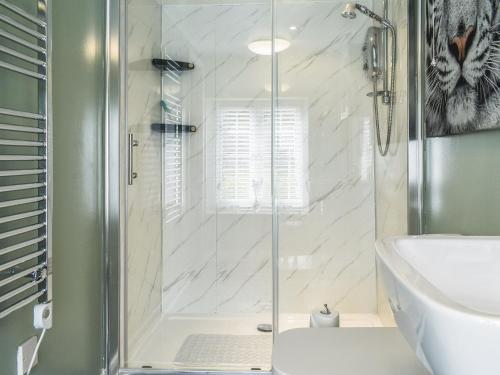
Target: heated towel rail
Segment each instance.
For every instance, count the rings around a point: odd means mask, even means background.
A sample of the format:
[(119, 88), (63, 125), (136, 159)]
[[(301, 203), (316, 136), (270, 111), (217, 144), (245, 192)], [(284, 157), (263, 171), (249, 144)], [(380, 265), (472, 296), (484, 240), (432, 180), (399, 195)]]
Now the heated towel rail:
[(51, 148), (50, 52), (49, 0), (33, 0), (36, 16), (7, 0), (0, 0), (0, 319), (33, 302), (43, 303), (51, 300), (51, 280), (52, 276), (51, 255)]

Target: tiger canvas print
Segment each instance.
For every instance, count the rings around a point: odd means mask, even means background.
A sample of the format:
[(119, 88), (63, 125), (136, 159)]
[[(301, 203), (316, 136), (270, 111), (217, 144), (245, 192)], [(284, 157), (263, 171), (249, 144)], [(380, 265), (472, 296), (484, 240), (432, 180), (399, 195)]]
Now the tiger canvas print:
[(500, 0), (427, 0), (426, 59), (426, 136), (431, 137), (450, 135), (489, 129), (500, 128)]

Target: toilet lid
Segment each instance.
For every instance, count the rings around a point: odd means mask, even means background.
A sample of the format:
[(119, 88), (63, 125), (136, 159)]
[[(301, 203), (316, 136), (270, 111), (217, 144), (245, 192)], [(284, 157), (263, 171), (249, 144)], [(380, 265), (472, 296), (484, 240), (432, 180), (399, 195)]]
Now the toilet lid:
[(418, 361), (415, 355), (397, 328), (304, 328), (287, 331), (278, 335), (274, 344), (272, 364), (274, 375), (416, 375), (430, 375)]

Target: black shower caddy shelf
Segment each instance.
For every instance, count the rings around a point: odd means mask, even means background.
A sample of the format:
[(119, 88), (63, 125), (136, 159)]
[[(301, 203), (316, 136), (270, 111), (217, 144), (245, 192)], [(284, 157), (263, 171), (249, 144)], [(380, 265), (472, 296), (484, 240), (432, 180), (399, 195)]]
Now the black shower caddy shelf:
[(162, 123), (154, 123), (151, 125), (151, 129), (158, 132), (165, 133), (193, 133), (197, 131), (197, 127), (193, 125), (168, 124)]
[(167, 59), (163, 59), (154, 58), (152, 61), (153, 66), (163, 71), (189, 71), (194, 69), (195, 65), (192, 63), (186, 62)]
[[(154, 58), (152, 61), (153, 66), (162, 71), (189, 71), (194, 69), (195, 65), (192, 63), (186, 62), (167, 59), (161, 59)], [(157, 123), (153, 123), (151, 126), (152, 130), (157, 131), (163, 133), (193, 133), (197, 131), (197, 127), (193, 125), (173, 124)]]

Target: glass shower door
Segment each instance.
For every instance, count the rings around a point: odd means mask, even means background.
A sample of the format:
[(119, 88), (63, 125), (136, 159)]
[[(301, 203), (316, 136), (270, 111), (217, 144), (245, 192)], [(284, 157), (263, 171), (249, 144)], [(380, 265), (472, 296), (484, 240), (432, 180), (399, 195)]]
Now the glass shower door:
[(142, 361), (141, 352), (145, 339), (159, 322), (161, 315), (162, 204), (162, 136), (152, 128), (152, 124), (161, 122), (160, 102), (161, 98), (159, 72), (153, 68), (151, 61), (160, 54), (160, 41), (149, 35), (161, 35), (161, 15), (156, 7), (143, 2), (128, 1), (126, 18), (127, 30), (126, 80), (127, 84), (126, 111), (126, 130), (128, 134), (127, 192), (126, 196), (127, 214), (126, 246), (124, 264), (124, 288), (123, 315), (126, 319), (123, 323), (124, 340), (123, 355), (126, 367), (141, 367), (149, 364)]
[[(392, 209), (403, 218), (401, 207), (388, 207), (382, 193), (405, 195), (404, 149), (405, 102), (401, 94), (396, 110), (397, 125), (388, 158), (375, 157), (372, 100), (365, 95), (374, 90), (364, 71), (363, 48), (367, 32), (373, 25), (365, 18), (348, 21), (340, 16), (345, 4), (338, 0), (242, 2), (238, 3), (197, 0), (127, 0), (127, 132), (129, 136), (129, 183), (127, 191), (127, 244), (124, 275), (123, 366), (130, 368), (148, 368), (187, 371), (252, 371), (270, 370), (273, 333), (310, 325), (310, 318), (326, 305), (340, 314), (340, 326), (363, 327), (380, 326), (374, 251), (375, 232), (384, 233), (391, 225)], [(401, 19), (405, 8), (394, 6), (390, 18)], [(378, 10), (384, 2), (375, 0), (366, 5)], [(404, 72), (405, 59), (401, 58), (398, 73)], [(395, 23), (399, 35), (403, 35), (402, 25)], [(375, 201), (386, 203), (375, 210)], [(403, 207), (404, 199), (394, 199)]]
[(128, 130), (132, 135), (132, 183), (128, 189), (128, 230), (126, 292), (126, 326), (125, 365), (132, 368), (149, 367), (161, 369), (246, 371), (270, 369), (272, 334), (269, 330), (272, 308), (272, 273), (271, 250), (272, 228), (271, 181), (271, 2), (234, 4), (181, 1), (147, 2), (129, 1), (127, 9), (128, 51)]

